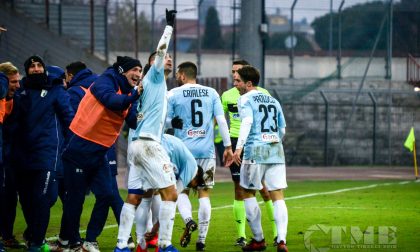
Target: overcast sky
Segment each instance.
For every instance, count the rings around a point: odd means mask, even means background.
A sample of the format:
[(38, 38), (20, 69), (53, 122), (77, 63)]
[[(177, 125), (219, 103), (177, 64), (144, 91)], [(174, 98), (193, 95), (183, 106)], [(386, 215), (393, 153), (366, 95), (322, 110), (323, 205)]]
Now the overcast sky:
[[(330, 9), (330, 0), (298, 0), (295, 9), (295, 20), (299, 21), (306, 18), (309, 24), (317, 17), (327, 14)], [(178, 18), (196, 19), (197, 13), (196, 8), (199, 0), (176, 0), (179, 13)], [(278, 9), (281, 14), (288, 16), (290, 19), (290, 10), (294, 0), (266, 0), (266, 10), (268, 14), (274, 14)], [(220, 20), (222, 24), (228, 24), (232, 23), (233, 17), (233, 12), (231, 7), (233, 6), (234, 0), (216, 0), (216, 7), (218, 11)], [(156, 0), (155, 7), (155, 14), (157, 19), (160, 19), (164, 17), (164, 8), (173, 8), (174, 4), (174, 0)], [(150, 18), (151, 14), (151, 4), (152, 0), (138, 0), (139, 7), (139, 11), (144, 11)], [(344, 8), (361, 3), (371, 2), (375, 0), (345, 0)], [(337, 11), (342, 0), (332, 0), (333, 11)], [(241, 0), (236, 0), (237, 7), (239, 7)], [(236, 13), (238, 19), (240, 16), (239, 12)], [(381, 0), (385, 2), (390, 0)]]

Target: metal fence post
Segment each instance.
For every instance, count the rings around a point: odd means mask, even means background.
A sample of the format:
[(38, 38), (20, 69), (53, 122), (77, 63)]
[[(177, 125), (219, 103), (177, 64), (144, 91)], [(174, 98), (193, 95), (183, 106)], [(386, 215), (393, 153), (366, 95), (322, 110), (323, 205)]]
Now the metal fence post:
[(329, 102), (323, 90), (321, 90), (320, 93), (324, 101), (325, 105), (325, 124), (324, 143), (324, 165), (327, 166), (328, 166), (328, 130), (329, 124), (328, 126), (329, 116)]
[(294, 66), (294, 46), (294, 23), (293, 25), (294, 19), (294, 8), (297, 2), (297, 0), (294, 0), (294, 1), (291, 8), (291, 25), (290, 23), (291, 29), (290, 27), (291, 35), (291, 45), (289, 58), (290, 62), (289, 64), (290, 70), (289, 78), (294, 78), (294, 74), (293, 70)]
[(373, 145), (372, 146), (372, 164), (374, 165), (376, 162), (376, 128), (377, 110), (377, 102), (374, 95), (372, 91), (369, 91), (369, 97), (371, 98), (373, 105), (373, 124), (372, 141)]

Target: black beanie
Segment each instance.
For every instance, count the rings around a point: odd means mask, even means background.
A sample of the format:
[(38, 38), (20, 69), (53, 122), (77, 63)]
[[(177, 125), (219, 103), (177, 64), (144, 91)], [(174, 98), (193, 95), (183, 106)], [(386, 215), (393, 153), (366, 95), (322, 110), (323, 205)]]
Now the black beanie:
[(113, 65), (113, 66), (120, 74), (124, 73), (137, 66), (140, 66), (138, 67), (142, 68), (142, 66), (139, 60), (126, 56), (117, 56), (117, 60)]
[(42, 58), (41, 57), (37, 55), (34, 55), (30, 57), (24, 62), (24, 67), (26, 75), (28, 75), (28, 71), (32, 63), (37, 62), (41, 63), (44, 69), (44, 73), (46, 71), (46, 67), (44, 62)]

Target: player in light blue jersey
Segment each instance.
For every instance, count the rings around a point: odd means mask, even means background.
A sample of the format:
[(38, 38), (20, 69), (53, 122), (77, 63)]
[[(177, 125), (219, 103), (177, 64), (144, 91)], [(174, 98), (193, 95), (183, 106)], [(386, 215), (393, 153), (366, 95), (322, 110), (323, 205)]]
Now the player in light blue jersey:
[[(178, 193), (187, 187), (192, 188), (197, 188), (198, 185), (202, 185), (204, 182), (202, 178), (203, 171), (201, 167), (198, 167), (194, 157), (182, 141), (172, 135), (164, 134), (161, 141), (162, 145), (169, 156), (174, 169), (173, 170), (177, 183), (177, 187)], [(142, 198), (141, 202), (136, 211), (136, 230), (139, 247), (138, 250), (145, 251), (146, 245), (146, 237), (145, 237), (147, 226), (148, 218), (151, 207), (155, 202), (155, 197), (153, 197), (153, 203), (151, 196), (146, 193)], [(154, 225), (152, 232), (147, 235), (150, 238), (155, 236), (159, 226), (159, 222)]]
[[(283, 189), (287, 188), (284, 152), (282, 142), (286, 125), (282, 109), (279, 103), (276, 99), (257, 90), (260, 76), (258, 70), (251, 66), (245, 66), (234, 73), (234, 82), (241, 95), (238, 104), (238, 108), (241, 119), (241, 125), (237, 144), (233, 159), (236, 164), (241, 164), (240, 179), (240, 184), (245, 190), (244, 199), (247, 219), (254, 236), (248, 244), (241, 249), (244, 251), (262, 251), (266, 249), (265, 241), (261, 224), (261, 211), (255, 196), (256, 191), (262, 189), (262, 181), (264, 180), (274, 205), (274, 218), (277, 228), (277, 251), (287, 251), (286, 242), (286, 238), (288, 219), (287, 208), (284, 199)], [(242, 150), (244, 153), (242, 162), (241, 158)]]
[[(143, 88), (143, 93), (138, 103), (137, 124), (137, 128), (132, 139), (133, 141), (128, 148), (128, 159), (131, 164), (132, 170), (136, 170), (135, 177), (132, 177), (130, 171), (129, 178), (128, 189), (138, 189), (140, 188), (153, 194), (153, 189), (158, 189), (162, 199), (162, 201), (159, 212), (159, 222), (167, 228), (161, 230), (159, 237), (159, 251), (179, 251), (171, 244), (172, 233), (176, 208), (177, 195), (173, 168), (168, 155), (162, 146), (161, 141), (166, 113), (167, 104), (166, 97), (167, 87), (165, 79), (165, 73), (171, 69), (172, 65), (170, 57), (167, 53), (175, 19), (176, 10), (166, 11), (166, 20), (167, 24), (163, 34), (158, 44), (156, 55), (155, 55), (149, 71), (143, 78), (142, 82)], [(120, 225), (117, 246), (114, 251), (128, 251), (126, 239), (131, 229), (138, 202), (138, 198), (128, 196), (122, 210), (121, 217), (127, 225)], [(138, 247), (138, 251), (142, 251), (142, 247)]]
[[(196, 65), (191, 62), (185, 62), (178, 65), (176, 75), (178, 84), (182, 86), (172, 89), (168, 94), (168, 111), (167, 124), (171, 124), (175, 130), (174, 135), (182, 140), (194, 156), (198, 165), (202, 167), (204, 172), (203, 177), (205, 184), (198, 188), (199, 206), (198, 214), (199, 228), (199, 232), (198, 239), (196, 243), (196, 251), (203, 251), (208, 230), (211, 215), (210, 190), (214, 184), (214, 177), (216, 165), (214, 143), (214, 117), (219, 127), (225, 148), (224, 158), (230, 159), (232, 154), (231, 144), (228, 128), (219, 95), (213, 88), (207, 87), (196, 83), (197, 69)], [(178, 195), (178, 209), (186, 225), (186, 229), (181, 237), (181, 246), (186, 247), (190, 241), (191, 233), (198, 227), (192, 218), (192, 208), (188, 196), (188, 189)]]
[[(183, 142), (178, 138), (168, 134), (164, 134), (162, 140), (162, 144), (169, 156), (172, 164), (174, 164), (174, 173), (177, 180), (177, 191), (182, 192), (184, 188), (192, 186), (194, 187), (195, 184), (189, 185), (197, 173), (197, 164), (195, 158)], [(196, 181), (193, 182), (196, 183)]]

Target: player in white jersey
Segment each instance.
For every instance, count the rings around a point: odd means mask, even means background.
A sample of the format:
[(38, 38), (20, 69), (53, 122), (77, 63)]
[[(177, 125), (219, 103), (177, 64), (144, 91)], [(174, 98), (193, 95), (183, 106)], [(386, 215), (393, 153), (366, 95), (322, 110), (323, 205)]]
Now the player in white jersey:
[[(128, 148), (128, 157), (129, 161), (138, 172), (137, 178), (129, 178), (128, 189), (136, 189), (140, 188), (146, 191), (154, 189), (158, 189), (162, 199), (159, 215), (160, 224), (166, 228), (161, 230), (159, 237), (159, 251), (179, 251), (171, 244), (172, 232), (176, 208), (177, 195), (173, 168), (168, 155), (162, 146), (161, 141), (166, 113), (167, 104), (166, 95), (167, 89), (165, 77), (165, 71), (170, 69), (172, 65), (170, 57), (167, 53), (167, 49), (172, 34), (176, 10), (166, 11), (166, 18), (167, 24), (163, 34), (158, 44), (156, 55), (149, 71), (144, 77), (142, 81), (143, 87), (143, 94), (139, 100), (137, 117), (138, 121), (136, 130), (133, 137), (133, 141)], [(132, 202), (128, 196), (125, 204), (124, 204), (121, 215), (122, 221), (130, 224), (119, 228), (118, 241), (115, 251), (128, 251), (126, 244), (127, 233), (130, 232), (134, 217), (136, 205), (135, 197)]]
[[(262, 181), (264, 180), (274, 205), (274, 217), (277, 228), (278, 235), (277, 240), (277, 251), (287, 251), (286, 240), (288, 217), (283, 191), (287, 186), (284, 154), (282, 142), (286, 125), (282, 109), (279, 103), (276, 99), (257, 90), (260, 76), (258, 70), (251, 66), (245, 66), (234, 73), (234, 82), (239, 91), (241, 96), (238, 102), (238, 108), (241, 119), (241, 125), (237, 144), (233, 159), (235, 163), (241, 164), (240, 179), (240, 184), (245, 190), (245, 195), (244, 199), (247, 219), (254, 236), (248, 244), (241, 249), (244, 251), (262, 251), (266, 249), (261, 222), (261, 211), (255, 196), (256, 191), (262, 189)], [(241, 158), (242, 150), (244, 153), (242, 162)]]
[[(196, 243), (196, 251), (203, 251), (205, 246), (205, 241), (207, 234), (211, 215), (210, 190), (214, 185), (214, 177), (216, 165), (214, 145), (214, 117), (219, 127), (225, 148), (224, 157), (230, 160), (232, 153), (229, 132), (219, 95), (213, 88), (207, 87), (196, 83), (197, 69), (195, 64), (191, 62), (184, 62), (178, 66), (176, 75), (177, 81), (181, 86), (173, 89), (168, 93), (168, 111), (167, 124), (171, 123), (176, 137), (180, 138), (192, 153), (196, 160), (198, 165), (202, 167), (204, 172), (203, 178), (206, 183), (198, 188), (199, 206), (198, 214), (199, 230), (198, 239)], [(191, 204), (188, 197), (188, 189), (178, 195), (178, 209), (186, 225), (185, 231), (181, 238), (181, 247), (187, 247), (191, 237), (191, 232), (197, 228), (197, 224), (193, 221)]]

